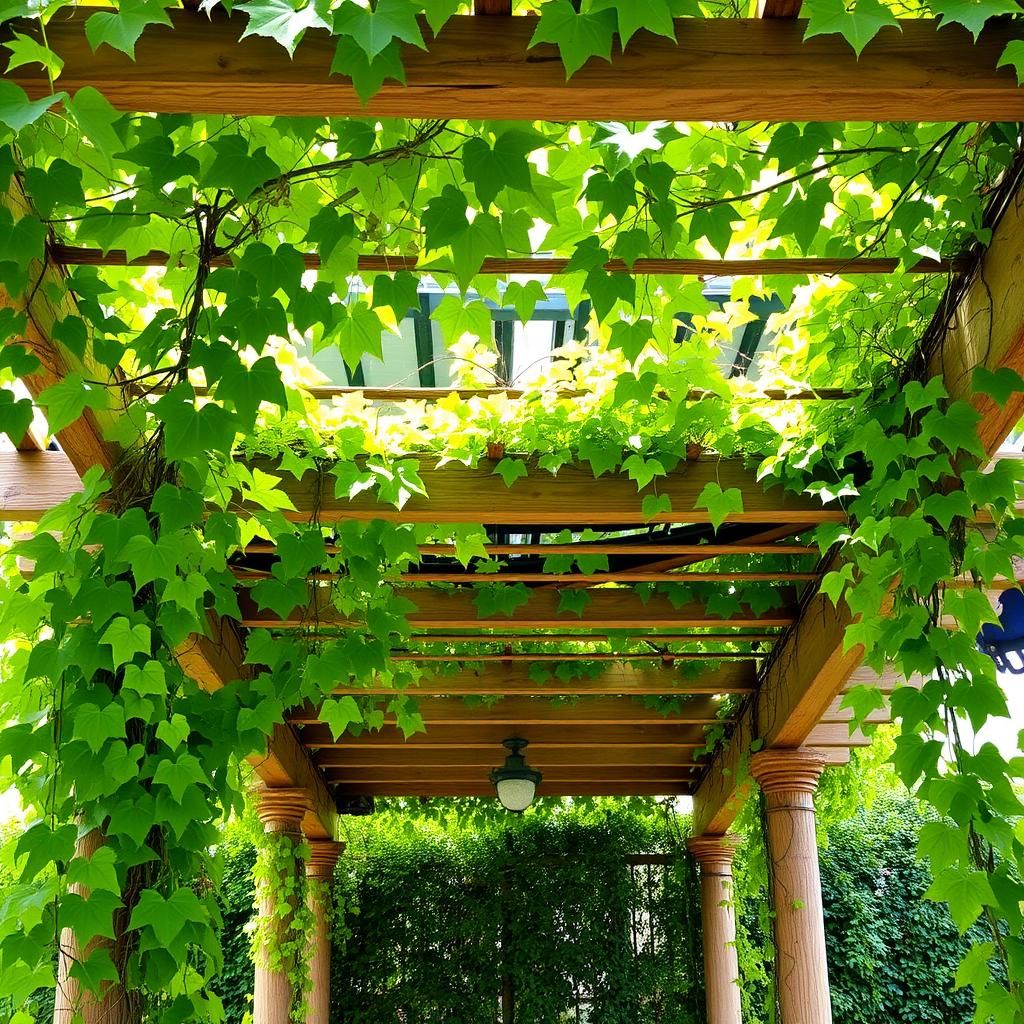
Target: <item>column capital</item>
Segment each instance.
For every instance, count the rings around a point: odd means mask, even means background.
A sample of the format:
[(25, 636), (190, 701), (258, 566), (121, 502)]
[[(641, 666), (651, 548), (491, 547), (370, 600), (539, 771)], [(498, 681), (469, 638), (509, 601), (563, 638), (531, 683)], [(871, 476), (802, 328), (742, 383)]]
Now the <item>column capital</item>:
[(345, 843), (326, 840), (308, 840), (309, 853), (305, 868), (307, 877), (311, 879), (324, 880), (330, 879), (339, 858), (345, 850)]
[(292, 833), (301, 834), (301, 822), (307, 811), (311, 809), (311, 800), (308, 792), (303, 788), (285, 787), (275, 788), (261, 787), (253, 791), (256, 799), (256, 811), (267, 832)]
[(750, 759), (750, 772), (765, 794), (784, 792), (799, 792), (813, 795), (826, 762), (824, 756), (819, 751), (803, 749), (773, 749), (758, 752)]
[(737, 850), (741, 844), (741, 838), (733, 834), (705, 834), (687, 839), (687, 848), (700, 865), (703, 874), (731, 875), (731, 866)]

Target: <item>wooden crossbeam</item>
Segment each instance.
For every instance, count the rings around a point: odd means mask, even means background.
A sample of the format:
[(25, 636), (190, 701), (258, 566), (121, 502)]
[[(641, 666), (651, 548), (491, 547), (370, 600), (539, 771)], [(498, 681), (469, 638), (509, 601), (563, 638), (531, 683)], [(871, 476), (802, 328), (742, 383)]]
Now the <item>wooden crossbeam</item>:
[[(590, 465), (565, 465), (554, 475), (531, 464), (527, 475), (508, 487), (495, 471), (496, 463), (486, 460), (473, 468), (455, 462), (436, 469), (422, 459), (419, 471), (427, 496), (413, 494), (400, 510), (365, 491), (350, 499), (335, 497), (334, 478), (307, 471), (299, 481), (286, 474), (281, 483), (296, 508), (284, 513), (289, 519), (306, 522), (314, 515), (323, 524), (344, 520), (382, 519), (405, 523), (454, 523), (481, 522), (496, 525), (574, 526), (582, 522), (592, 526), (657, 522), (711, 523), (710, 511), (695, 506), (706, 484), (713, 482), (725, 489), (736, 488), (743, 494), (744, 511), (730, 514), (728, 522), (808, 524), (846, 521), (846, 513), (838, 506), (826, 506), (814, 497), (789, 493), (778, 485), (766, 489), (741, 459), (704, 458), (684, 463), (657, 483), (657, 493), (670, 499), (672, 510), (645, 517), (635, 482), (623, 474), (607, 474), (595, 479)], [(258, 461), (253, 464), (264, 471), (274, 471), (273, 464)]]
[[(452, 768), (488, 771), (502, 762), (506, 752), (503, 748), (481, 744), (474, 747), (428, 747), (409, 744), (402, 747), (370, 747), (322, 748), (315, 751), (314, 760), (320, 770), (334, 779), (340, 779), (346, 771), (385, 769), (401, 770), (434, 769), (442, 771)], [(693, 757), (693, 750), (671, 746), (593, 746), (575, 745), (558, 747), (530, 744), (529, 759), (543, 771), (553, 771), (565, 768), (625, 768), (658, 770), (664, 768), (674, 770), (702, 766), (701, 760)], [(830, 763), (847, 763), (850, 751), (842, 748), (828, 748), (823, 751)]]
[[(421, 797), (425, 798), (462, 797), (495, 798), (495, 790), (486, 778), (481, 781), (450, 782), (376, 783), (338, 783), (332, 787), (337, 797), (371, 796), (376, 797)], [(552, 782), (542, 781), (537, 790), (537, 797), (634, 796), (669, 796), (686, 795), (692, 793), (692, 784), (668, 781), (602, 782), (586, 782), (580, 781)]]
[(555, 723), (533, 724), (517, 733), (515, 724), (485, 724), (469, 722), (455, 725), (436, 725), (423, 732), (406, 737), (393, 725), (359, 735), (344, 734), (336, 741), (326, 724), (308, 725), (302, 728), (299, 740), (308, 748), (355, 749), (369, 747), (380, 749), (407, 749), (417, 747), (500, 750), (504, 740), (519, 733), (530, 742), (530, 749), (583, 746), (598, 747), (666, 747), (681, 753), (690, 752), (704, 745), (704, 727), (697, 725), (654, 724), (584, 725), (571, 728)]
[[(436, 726), (453, 725), (496, 725), (527, 726), (555, 724), (571, 728), (599, 725), (637, 724), (706, 725), (729, 721), (721, 713), (721, 703), (712, 696), (687, 696), (681, 708), (668, 714), (628, 697), (588, 697), (575, 702), (558, 705), (539, 697), (506, 697), (492, 704), (471, 705), (458, 698), (428, 697), (417, 698), (417, 709), (429, 731)], [(319, 724), (321, 708), (313, 703), (287, 712), (287, 720), (295, 724)], [(386, 713), (385, 722), (393, 722), (394, 714)]]
[(660, 661), (666, 664), (677, 662), (698, 661), (704, 662), (751, 661), (762, 659), (767, 656), (767, 652), (723, 652), (715, 651), (666, 653), (662, 652), (632, 653), (597, 652), (577, 652), (459, 653), (429, 653), (414, 651), (401, 651), (391, 654), (391, 661), (398, 662), (431, 663), (438, 662), (449, 664), (466, 662), (479, 663), (521, 663), (532, 664), (540, 662), (617, 662)]
[[(363, 747), (346, 749), (318, 749), (315, 755), (315, 763), (325, 774), (336, 778), (345, 772), (376, 770), (413, 771), (428, 769), (455, 770), (488, 770), (500, 764), (506, 752), (500, 747), (454, 748), (408, 746), (400, 749)], [(699, 765), (699, 760), (680, 750), (668, 747), (641, 748), (633, 747), (600, 747), (574, 746), (537, 749), (531, 744), (528, 758), (543, 771), (590, 770), (595, 768), (680, 771)]]
[[(448, 695), (540, 696), (620, 694), (634, 696), (672, 696), (692, 694), (742, 694), (752, 692), (757, 678), (750, 664), (728, 664), (692, 677), (683, 676), (666, 667), (637, 666), (630, 664), (611, 664), (597, 676), (564, 680), (552, 674), (540, 681), (533, 678), (528, 665), (517, 662), (491, 665), (484, 671), (463, 670), (454, 674), (425, 677), (405, 691), (415, 696)], [(332, 691), (337, 695), (370, 696), (395, 696), (394, 687), (357, 687), (341, 686)]]
[[(665, 595), (655, 594), (644, 602), (631, 588), (595, 588), (581, 614), (559, 610), (560, 595), (554, 590), (533, 590), (527, 602), (509, 614), (481, 615), (472, 591), (402, 590), (397, 593), (416, 607), (407, 617), (413, 629), (467, 629), (493, 626), (540, 629), (576, 626), (599, 629), (690, 628), (730, 626), (751, 628), (786, 626), (796, 620), (791, 596), (779, 590), (785, 602), (782, 607), (760, 613), (744, 606), (728, 618), (708, 613), (704, 606), (692, 601), (675, 608)], [(308, 605), (282, 617), (271, 611), (258, 609), (250, 595), (240, 593), (241, 624), (250, 628), (301, 629), (328, 629), (349, 628), (359, 624), (358, 620), (343, 614), (331, 605), (329, 588), (312, 587)]]
[[(692, 276), (696, 277), (806, 275), (860, 276), (892, 273), (900, 266), (897, 258), (851, 256), (844, 257), (803, 257), (756, 259), (642, 258), (629, 265), (619, 259), (604, 264), (605, 272), (638, 276)], [(169, 253), (155, 250), (129, 259), (125, 250), (104, 250), (61, 245), (49, 248), (53, 261), (62, 266), (166, 267), (173, 262)], [(479, 273), (487, 275), (555, 275), (564, 273), (570, 262), (569, 258), (533, 256), (520, 258), (488, 258), (483, 261)], [(444, 260), (419, 261), (417, 257), (371, 254), (358, 257), (357, 270), (368, 273), (407, 272), (446, 272)], [(924, 258), (909, 266), (908, 272), (918, 274), (947, 274), (966, 269), (967, 265), (963, 260)], [(306, 270), (320, 270), (322, 260), (317, 253), (301, 253)], [(230, 255), (210, 259), (211, 267), (229, 267), (234, 264)]]
[[(528, 643), (532, 644), (607, 643), (612, 637), (608, 633), (518, 633), (488, 632), (484, 633), (418, 633), (410, 635), (409, 642), (421, 645), (444, 644), (509, 644)], [(658, 633), (648, 633), (637, 631), (627, 638), (663, 646), (700, 643), (761, 643), (775, 641), (781, 634), (763, 631), (725, 632), (692, 632), (688, 634)], [(617, 643), (625, 637), (615, 637)]]
[[(84, 87), (96, 87), (121, 110), (233, 115), (480, 118), (514, 120), (551, 119), (737, 121), (1024, 121), (1024, 94), (1017, 87), (1013, 69), (995, 67), (1008, 42), (1022, 39), (1022, 27), (1009, 20), (986, 26), (977, 43), (958, 24), (939, 28), (935, 20), (913, 19), (882, 30), (859, 57), (836, 33), (803, 40), (806, 24), (796, 19), (686, 19), (679, 22), (675, 40), (645, 33), (610, 61), (591, 60), (568, 81), (554, 45), (528, 46), (537, 24), (531, 18), (455, 16), (424, 52), (410, 45), (402, 48), (406, 85), (387, 81), (365, 107), (347, 78), (329, 74), (337, 43), (327, 32), (309, 29), (292, 60), (283, 60), (279, 43), (256, 35), (239, 42), (246, 21), (213, 12), (168, 11), (174, 28), (148, 26), (135, 48), (135, 60), (107, 45), (92, 49), (83, 32), (88, 10), (73, 11), (46, 25), (47, 41), (64, 62), (60, 85), (71, 94)], [(51, 91), (45, 73), (35, 64), (9, 70), (5, 76), (37, 99)], [(6, 29), (39, 38), (39, 22), (16, 19)]]
[(614, 570), (586, 574), (573, 573), (518, 572), (514, 570), (502, 570), (496, 573), (452, 572), (436, 572), (426, 569), (422, 571), (402, 573), (399, 579), (408, 583), (459, 583), (470, 584), (491, 582), (543, 584), (571, 583), (590, 585), (597, 585), (607, 582), (625, 583), (666, 582), (688, 583), (707, 582), (724, 584), (757, 582), (776, 583), (812, 582), (818, 578), (817, 573), (782, 570), (771, 572), (731, 571), (672, 571)]
[[(281, 486), (296, 508), (284, 514), (294, 521), (309, 522), (314, 516), (324, 524), (346, 520), (382, 519), (393, 522), (479, 522), (504, 525), (535, 524), (562, 527), (577, 525), (582, 517), (588, 525), (645, 524), (641, 498), (634, 482), (624, 475), (608, 475), (595, 479), (589, 466), (564, 466), (557, 475), (536, 469), (508, 489), (490, 461), (473, 468), (455, 464), (439, 468), (422, 465), (420, 472), (428, 497), (414, 495), (401, 510), (364, 492), (352, 499), (334, 497), (333, 477), (307, 472), (300, 481), (288, 474), (280, 475)], [(730, 515), (728, 521), (808, 524), (845, 521), (846, 515), (839, 507), (826, 507), (813, 498), (790, 494), (776, 486), (766, 491), (739, 459), (703, 460), (685, 463), (658, 483), (658, 493), (669, 496), (673, 511), (657, 514), (651, 522), (710, 523), (710, 512), (694, 506), (706, 483), (719, 482), (723, 489), (738, 487), (744, 495), (744, 511)], [(17, 453), (0, 453), (0, 518), (32, 520), (82, 488), (75, 467), (62, 452)], [(262, 459), (252, 464), (265, 471), (276, 468)]]
[[(757, 698), (740, 720), (728, 747), (707, 772), (694, 797), (694, 833), (722, 833), (728, 828), (742, 803), (748, 784), (742, 762), (754, 738), (771, 747), (789, 748), (812, 743), (825, 744), (841, 737), (846, 725), (817, 725), (833, 700), (847, 685), (865, 653), (859, 645), (847, 650), (843, 638), (852, 618), (845, 602), (836, 610), (830, 599), (819, 593), (806, 602), (798, 622), (778, 647), (765, 672)], [(1024, 373), (1024, 280), (1017, 270), (1024, 262), (1024, 194), (1020, 189), (1005, 205), (990, 244), (974, 274), (958, 294), (952, 308), (941, 308), (937, 329), (919, 354), (924, 378), (940, 377), (951, 398), (969, 400), (982, 414), (978, 435), (987, 454), (993, 456), (1024, 414), (1024, 396), (1014, 393), (1001, 408), (986, 396), (972, 393), (971, 383), (975, 369), (981, 365), (994, 372), (1003, 366)]]
[[(424, 766), (329, 769), (324, 772), (328, 783), (362, 784), (425, 783), (439, 784), (460, 783), (474, 784), (487, 781), (489, 769), (500, 765), (501, 759), (496, 754), (486, 766), (433, 768)], [(544, 780), (549, 783), (593, 783), (616, 782), (620, 783), (660, 781), (686, 785), (691, 782), (691, 768), (678, 766), (578, 766), (554, 767), (531, 758), (529, 763), (543, 773)]]

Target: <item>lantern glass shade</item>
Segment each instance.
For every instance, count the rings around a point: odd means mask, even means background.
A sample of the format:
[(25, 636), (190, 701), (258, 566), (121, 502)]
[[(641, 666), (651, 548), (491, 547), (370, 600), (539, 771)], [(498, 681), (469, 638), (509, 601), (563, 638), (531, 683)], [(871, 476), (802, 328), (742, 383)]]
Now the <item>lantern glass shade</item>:
[(502, 744), (510, 751), (502, 767), (493, 770), (490, 774), (490, 779), (496, 790), (499, 801), (507, 810), (517, 813), (523, 812), (533, 801), (537, 786), (543, 778), (541, 773), (529, 767), (521, 751), (528, 745), (528, 741), (518, 738), (510, 738)]
[(1003, 592), (999, 600), (999, 624), (987, 623), (983, 625), (977, 639), (978, 648), (993, 659), (998, 670), (1012, 674), (1024, 674), (1024, 591), (1016, 588)]
[(536, 783), (531, 779), (510, 778), (496, 781), (497, 796), (500, 802), (507, 810), (518, 813), (523, 812), (533, 801), (536, 790)]

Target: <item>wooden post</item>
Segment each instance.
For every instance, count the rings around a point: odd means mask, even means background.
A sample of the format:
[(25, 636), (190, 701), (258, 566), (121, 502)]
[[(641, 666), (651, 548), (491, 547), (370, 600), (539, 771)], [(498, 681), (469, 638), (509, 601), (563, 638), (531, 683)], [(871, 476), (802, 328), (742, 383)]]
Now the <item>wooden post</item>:
[(330, 931), (331, 888), (335, 866), (344, 849), (344, 844), (327, 840), (310, 841), (310, 854), (306, 864), (307, 890), (306, 894), (307, 904), (313, 916), (313, 928), (311, 937), (310, 976), (310, 989), (307, 999), (306, 1024), (328, 1024), (330, 1015), (331, 935)]
[(751, 772), (764, 793), (767, 812), (767, 842), (771, 868), (775, 920), (776, 968), (781, 1024), (831, 1024), (832, 1017), (813, 798), (825, 761), (818, 751), (778, 749), (756, 753), (751, 760)]
[[(258, 917), (263, 941), (256, 954), (253, 1012), (253, 1024), (289, 1024), (293, 993), (286, 967), (275, 956), (274, 946), (285, 937), (294, 907), (289, 910), (279, 907), (276, 894), (265, 886), (258, 896)], [(267, 833), (288, 836), (297, 844), (302, 840), (301, 821), (310, 807), (310, 797), (306, 790), (295, 788), (263, 788), (256, 791), (258, 815)], [(297, 879), (298, 861), (294, 857), (290, 863), (281, 867), (283, 881), (289, 876)]]
[(730, 835), (704, 835), (688, 840), (688, 848), (700, 865), (701, 883), (701, 907), (707, 1014), (708, 1024), (741, 1024), (741, 1006), (734, 906), (732, 900), (732, 862), (739, 843), (738, 837)]
[[(78, 980), (71, 976), (71, 967), (83, 957), (72, 929), (64, 928), (60, 933), (56, 984), (53, 1017), (54, 1024), (70, 1024), (74, 1021), (80, 1021), (84, 1024), (130, 1024), (135, 1001), (129, 997), (120, 983), (105, 983), (100, 997), (83, 990)], [(94, 829), (79, 837), (75, 857), (88, 859), (104, 845), (104, 837), (100, 829)], [(99, 939), (90, 944), (85, 951), (86, 956), (99, 945), (106, 946), (113, 957), (115, 944), (105, 939)], [(84, 898), (88, 898), (87, 888), (77, 883), (70, 888)], [(118, 929), (118, 915), (115, 915), (115, 929)], [(120, 929), (125, 925), (122, 919)]]

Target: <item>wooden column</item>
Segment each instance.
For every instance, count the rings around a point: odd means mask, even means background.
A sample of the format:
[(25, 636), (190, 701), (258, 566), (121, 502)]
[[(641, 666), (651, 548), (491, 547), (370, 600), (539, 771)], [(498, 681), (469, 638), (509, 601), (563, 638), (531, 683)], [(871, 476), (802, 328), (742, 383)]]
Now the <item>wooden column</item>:
[(316, 840), (309, 843), (310, 853), (306, 865), (307, 883), (320, 883), (307, 886), (307, 903), (314, 920), (311, 938), (310, 975), (310, 989), (307, 1000), (306, 1024), (328, 1024), (330, 1012), (331, 942), (330, 926), (331, 891), (334, 869), (345, 844), (328, 840)]
[[(253, 1024), (288, 1024), (293, 994), (286, 967), (276, 956), (275, 944), (285, 938), (292, 911), (279, 907), (275, 894), (266, 889), (258, 895), (259, 925), (265, 939), (256, 953), (253, 1013)], [(263, 788), (255, 791), (258, 815), (267, 833), (288, 836), (297, 844), (302, 842), (301, 822), (311, 804), (307, 790), (295, 788)], [(282, 878), (298, 878), (298, 858), (282, 868)]]
[[(100, 996), (84, 990), (78, 980), (70, 975), (74, 963), (83, 957), (72, 928), (65, 928), (60, 931), (57, 973), (53, 1017), (54, 1024), (72, 1024), (75, 1020), (85, 1024), (127, 1024), (132, 1020), (133, 1010), (137, 1010), (137, 1000), (129, 996), (120, 983), (105, 982)], [(105, 844), (101, 830), (94, 829), (79, 837), (75, 857), (88, 859)], [(116, 961), (116, 945), (109, 940), (99, 939), (90, 944), (85, 951), (86, 956), (99, 946), (105, 946)], [(69, 888), (84, 898), (88, 898), (89, 890), (77, 882)], [(125, 922), (124, 915), (114, 915), (115, 929), (122, 935)]]
[(779, 749), (759, 752), (751, 760), (751, 772), (764, 793), (767, 812), (767, 843), (772, 875), (772, 888), (775, 916), (776, 971), (781, 1024), (831, 1024), (832, 1017), (813, 798), (825, 761), (817, 751)]
[(741, 1024), (741, 1005), (735, 919), (732, 888), (732, 863), (740, 838), (730, 835), (703, 835), (688, 840), (688, 848), (700, 865), (701, 883), (701, 907), (707, 1014), (708, 1024)]

